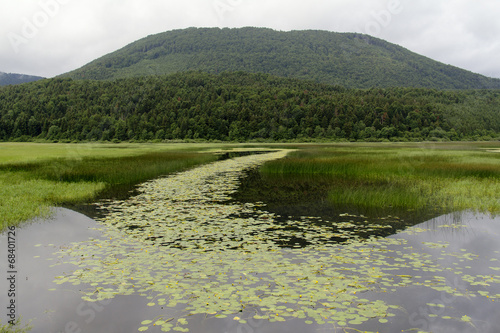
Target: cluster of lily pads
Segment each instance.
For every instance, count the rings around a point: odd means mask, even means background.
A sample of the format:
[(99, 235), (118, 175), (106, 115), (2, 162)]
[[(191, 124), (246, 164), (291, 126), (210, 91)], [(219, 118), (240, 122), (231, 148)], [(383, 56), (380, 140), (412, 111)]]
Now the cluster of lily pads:
[[(127, 200), (102, 203), (100, 207), (109, 213), (101, 219), (103, 238), (89, 240), (60, 250), (61, 263), (75, 264), (74, 272), (56, 278), (55, 282), (89, 286), (82, 298), (87, 301), (102, 301), (120, 295), (142, 294), (150, 299), (148, 305), (182, 309), (178, 318), (158, 318), (145, 320), (137, 327), (140, 332), (155, 326), (164, 331), (187, 331), (188, 317), (198, 314), (218, 318), (229, 318), (244, 324), (251, 318), (268, 320), (274, 323), (298, 318), (308, 324), (329, 325), (336, 327), (351, 327), (372, 321), (383, 325), (403, 310), (397, 305), (392, 305), (380, 300), (364, 298), (365, 293), (385, 293), (407, 286), (425, 287), (459, 296), (465, 296), (465, 291), (452, 289), (439, 274), (445, 270), (436, 258), (427, 253), (407, 248), (405, 239), (374, 237), (358, 238), (360, 224), (352, 221), (353, 216), (342, 214), (345, 223), (318, 221), (315, 217), (284, 220), (265, 210), (265, 205), (233, 202), (230, 195), (238, 189), (238, 180), (246, 169), (257, 167), (265, 162), (286, 156), (286, 150), (216, 162), (184, 172), (144, 183), (139, 189), (140, 194)], [(500, 275), (481, 276), (465, 274), (468, 283), (485, 286), (500, 283)], [(457, 260), (473, 260), (473, 253), (442, 253)], [(391, 227), (387, 220), (380, 224), (370, 223), (365, 226), (367, 232)], [(490, 294), (486, 289), (467, 293), (495, 300), (500, 296)], [(434, 251), (447, 245), (441, 243), (423, 245)], [(423, 231), (412, 227), (408, 232)], [(462, 321), (471, 321), (466, 315)]]

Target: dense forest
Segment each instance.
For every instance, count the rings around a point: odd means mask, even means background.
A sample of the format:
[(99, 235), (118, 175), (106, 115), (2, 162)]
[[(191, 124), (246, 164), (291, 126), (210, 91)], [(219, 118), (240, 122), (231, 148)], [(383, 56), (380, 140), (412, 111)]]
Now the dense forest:
[(190, 72), (171, 75), (121, 79), (114, 81), (71, 80), (59, 78), (0, 88), (0, 140), (7, 141), (47, 140), (54, 141), (143, 141), (189, 139), (233, 141), (339, 140), (394, 141), (485, 139), (498, 138), (500, 131), (500, 91), (492, 90), (448, 91), (411, 88), (393, 88), (351, 89), (295, 79), (279, 78), (265, 74), (233, 73), (211, 74), (200, 72)]
[(214, 73), (242, 71), (252, 73), (265, 73), (282, 77), (296, 78), (353, 88), (392, 87), (415, 87), (437, 89), (500, 89), (500, 80), (490, 78), (435, 61), (383, 40), (366, 35), (353, 33), (337, 33), (325, 31), (277, 31), (270, 29), (249, 27), (236, 29), (202, 28), (193, 28), (171, 31), (147, 37), (94, 61), (79, 69), (62, 76), (76, 79), (107, 80), (152, 75), (160, 75), (191, 71), (200, 71)]
[(11, 85), (26, 83), (35, 81), (43, 79), (43, 77), (19, 74), (7, 73), (0, 72), (0, 86)]

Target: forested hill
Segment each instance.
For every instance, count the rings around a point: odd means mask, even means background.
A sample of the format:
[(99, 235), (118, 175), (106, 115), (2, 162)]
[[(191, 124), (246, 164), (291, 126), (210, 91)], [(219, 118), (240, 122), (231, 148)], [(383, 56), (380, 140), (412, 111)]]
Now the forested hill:
[(264, 74), (226, 73), (216, 75), (200, 72), (191, 72), (162, 76), (155, 76), (107, 81), (56, 79), (0, 88), (0, 140), (31, 140), (78, 141), (89, 140), (116, 141), (185, 139), (254, 141), (265, 140), (390, 140), (406, 141), (431, 140), (490, 139), (500, 134), (500, 90), (446, 91), (409, 88), (397, 88), (357, 90), (293, 79), (278, 78)]
[(323, 31), (298, 31), (284, 32), (261, 28), (220, 29), (216, 28), (189, 28), (149, 36), (92, 62), (81, 68), (62, 76), (77, 79), (104, 80), (149, 75), (158, 75), (195, 70), (213, 73), (241, 71), (253, 73), (266, 73), (282, 77), (288, 77), (311, 80), (322, 83), (335, 84), (352, 88), (393, 87), (418, 87), (438, 89), (493, 89), (500, 88), (500, 80), (490, 78), (451, 66), (443, 64), (409, 51), (401, 47), (370, 36), (352, 33), (338, 33)]
[(18, 74), (6, 73), (0, 72), (0, 86), (9, 85), (19, 84), (31, 82), (43, 79), (42, 77), (28, 75)]

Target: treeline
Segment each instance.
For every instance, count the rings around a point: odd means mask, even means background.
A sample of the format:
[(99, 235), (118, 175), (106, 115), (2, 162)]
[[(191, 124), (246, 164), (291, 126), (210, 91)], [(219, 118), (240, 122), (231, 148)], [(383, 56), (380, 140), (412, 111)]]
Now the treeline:
[(170, 75), (123, 79), (112, 81), (76, 81), (69, 79), (53, 79), (0, 88), (0, 141), (48, 140), (53, 141), (127, 141), (182, 140), (190, 139), (231, 141), (268, 140), (276, 141), (293, 140), (297, 141), (322, 140), (402, 141), (484, 139), (496, 138), (500, 132), (500, 90), (456, 91), (401, 88), (359, 90), (292, 79), (278, 78), (264, 74), (230, 73), (215, 75), (197, 72)]

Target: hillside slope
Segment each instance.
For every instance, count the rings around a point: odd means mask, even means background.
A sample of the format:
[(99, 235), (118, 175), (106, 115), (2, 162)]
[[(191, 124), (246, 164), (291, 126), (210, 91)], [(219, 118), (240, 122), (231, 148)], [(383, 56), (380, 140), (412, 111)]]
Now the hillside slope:
[(324, 31), (299, 31), (283, 32), (262, 28), (221, 29), (217, 28), (190, 28), (171, 31), (147, 37), (96, 60), (77, 70), (62, 76), (77, 79), (104, 80), (149, 75), (161, 75), (195, 70), (213, 73), (241, 71), (253, 73), (265, 73), (278, 76), (312, 80), (323, 83), (340, 85), (351, 88), (392, 87), (415, 87), (439, 89), (493, 89), (500, 88), (500, 80), (490, 78), (438, 62), (407, 50), (399, 46), (370, 36), (352, 33), (336, 33)]
[(28, 75), (18, 74), (6, 73), (0, 72), (0, 86), (11, 85), (26, 83), (40, 80), (45, 78), (41, 77)]

